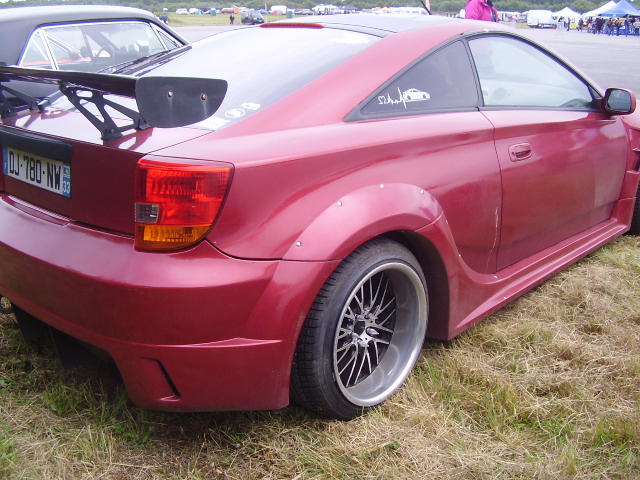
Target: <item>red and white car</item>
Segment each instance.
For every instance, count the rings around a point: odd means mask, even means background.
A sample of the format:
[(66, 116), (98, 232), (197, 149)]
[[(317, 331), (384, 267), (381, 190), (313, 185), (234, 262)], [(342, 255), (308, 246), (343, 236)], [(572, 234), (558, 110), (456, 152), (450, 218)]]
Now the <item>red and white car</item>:
[[(4, 172), (0, 179), (0, 293), (10, 299), (23, 330), (31, 335), (47, 324), (59, 338), (73, 338), (105, 353), (114, 360), (133, 400), (141, 406), (166, 410), (272, 409), (287, 406), (291, 398), (321, 415), (349, 419), (386, 400), (404, 383), (419, 356), (425, 336), (448, 340), (553, 274), (625, 232), (640, 230), (638, 191), (640, 122), (633, 93), (619, 89), (603, 90), (553, 54), (510, 29), (491, 23), (426, 16), (418, 18), (347, 15), (318, 17), (228, 31), (108, 75), (0, 67), (0, 81), (19, 80), (55, 83), (66, 96), (60, 101), (19, 111), (5, 106), (0, 134)], [(402, 93), (414, 89), (429, 95), (429, 101), (404, 101)]]

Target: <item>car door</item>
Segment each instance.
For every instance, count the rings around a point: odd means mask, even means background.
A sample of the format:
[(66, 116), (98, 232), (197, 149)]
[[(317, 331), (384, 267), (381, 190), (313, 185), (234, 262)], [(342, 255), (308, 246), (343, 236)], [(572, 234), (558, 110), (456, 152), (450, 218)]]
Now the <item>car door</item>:
[(603, 115), (594, 99), (593, 89), (565, 65), (535, 46), (517, 38), (502, 35), (484, 35), (469, 41), (481, 87), (484, 104), (482, 112), (495, 128), (495, 142), (502, 178), (503, 198), (500, 247), (498, 253), (498, 270), (507, 267), (609, 219), (620, 194), (625, 169), (627, 140), (621, 120)]
[(455, 41), (430, 53), (382, 87), (362, 109), (357, 120), (368, 119), (385, 120), (388, 129), (398, 129), (408, 140), (395, 143), (394, 149), (399, 159), (397, 166), (405, 171), (411, 183), (420, 186), (437, 200), (443, 211), (455, 242), (456, 249), (467, 265), (478, 272), (495, 273), (499, 231), (499, 214), (502, 200), (500, 170), (494, 146), (494, 128), (484, 115), (478, 111), (479, 95), (469, 54), (464, 41)]

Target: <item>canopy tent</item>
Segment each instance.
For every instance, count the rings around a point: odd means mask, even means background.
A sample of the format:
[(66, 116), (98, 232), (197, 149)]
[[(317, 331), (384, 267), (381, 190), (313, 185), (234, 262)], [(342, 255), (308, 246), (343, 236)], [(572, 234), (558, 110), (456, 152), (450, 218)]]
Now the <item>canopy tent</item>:
[(611, 8), (605, 11), (598, 14), (603, 17), (615, 17), (636, 16), (640, 16), (640, 11), (635, 7), (627, 0), (619, 0), (621, 1)]
[(569, 17), (570, 18), (572, 22), (577, 23), (581, 17), (581, 15), (573, 10), (569, 7), (568, 6), (563, 9), (559, 11), (553, 13), (553, 17), (557, 19), (558, 18), (565, 18)]
[(582, 15), (583, 18), (594, 17), (595, 17), (599, 16), (601, 12), (604, 12), (610, 9), (615, 6), (616, 6), (616, 2), (614, 0), (610, 0), (609, 2), (594, 10), (587, 12)]

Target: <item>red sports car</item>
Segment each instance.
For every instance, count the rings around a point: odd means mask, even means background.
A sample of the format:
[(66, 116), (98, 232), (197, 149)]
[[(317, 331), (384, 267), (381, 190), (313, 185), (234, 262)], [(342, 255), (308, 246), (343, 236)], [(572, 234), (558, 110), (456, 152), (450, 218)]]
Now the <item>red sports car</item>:
[(635, 95), (623, 89), (603, 90), (553, 54), (510, 29), (495, 24), (431, 16), (418, 17), (347, 15), (318, 17), (226, 31), (195, 44), (152, 57), (109, 74), (0, 67), (0, 81), (21, 80), (56, 84), (63, 97), (49, 106), (32, 102), (22, 112), (2, 100), (0, 203), (0, 293), (11, 299), (20, 326), (30, 337), (50, 326), (57, 342), (73, 339), (107, 355), (116, 363), (132, 399), (141, 406), (176, 411), (280, 408), (293, 400), (322, 415), (349, 419), (386, 400), (402, 386), (418, 358), (425, 336), (448, 340), (547, 278), (622, 233), (640, 231), (638, 191), (640, 131)]

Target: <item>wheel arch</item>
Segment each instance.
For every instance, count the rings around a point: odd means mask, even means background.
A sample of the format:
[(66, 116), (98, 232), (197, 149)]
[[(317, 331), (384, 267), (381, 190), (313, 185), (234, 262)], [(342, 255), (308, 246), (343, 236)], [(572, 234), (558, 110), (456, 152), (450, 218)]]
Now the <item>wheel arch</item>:
[(447, 270), (440, 251), (431, 240), (417, 233), (409, 231), (396, 231), (387, 233), (387, 236), (405, 246), (416, 258), (420, 265), (427, 284), (428, 302), (428, 312), (427, 337), (442, 339), (447, 338), (450, 309), (450, 288)]
[(330, 205), (309, 223), (307, 227), (300, 233), (282, 258), (287, 261), (321, 261), (342, 260), (357, 248), (371, 239), (390, 232), (401, 231), (414, 232), (434, 222), (442, 216), (442, 208), (436, 199), (427, 191), (413, 184), (388, 184), (370, 185), (344, 195)]
[[(450, 312), (450, 293), (449, 278), (443, 253), (438, 247), (443, 242), (435, 241), (417, 232), (427, 225), (438, 224), (436, 231), (448, 230), (440, 204), (430, 193), (419, 187), (408, 184), (383, 184), (367, 186), (341, 198), (326, 209), (299, 235), (298, 239), (285, 255), (284, 260), (311, 261), (321, 261), (342, 260), (362, 245), (375, 238), (387, 237), (406, 247), (418, 260), (427, 284), (428, 302), (428, 315), (427, 336), (441, 339), (448, 338), (448, 328)], [(443, 235), (451, 240), (450, 235)]]
[(629, 230), (627, 233), (630, 235), (640, 235), (640, 183), (636, 190), (634, 206), (631, 219)]

